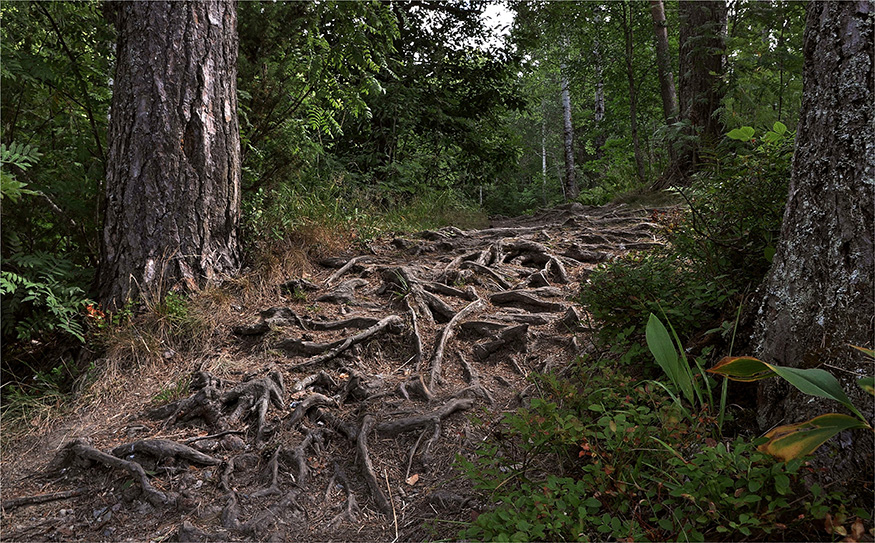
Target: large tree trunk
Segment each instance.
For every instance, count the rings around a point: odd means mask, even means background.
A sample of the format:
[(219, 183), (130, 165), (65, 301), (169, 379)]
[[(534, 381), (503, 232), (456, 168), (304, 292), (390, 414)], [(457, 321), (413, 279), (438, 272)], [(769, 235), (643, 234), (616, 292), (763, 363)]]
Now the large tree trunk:
[(118, 32), (117, 57), (110, 119), (105, 221), (99, 278), (100, 298), (111, 309), (138, 295), (159, 295), (180, 281), (193, 286), (239, 268), (238, 230), (240, 195), (240, 148), (237, 115), (236, 80), (237, 43), (235, 2), (215, 1), (204, 2), (140, 1), (113, 4)]
[[(782, 228), (782, 237), (769, 275), (762, 288), (765, 298), (759, 312), (755, 341), (760, 359), (792, 367), (823, 367), (835, 374), (871, 422), (874, 413), (872, 397), (860, 391), (855, 382), (859, 376), (873, 373), (872, 364), (847, 344), (872, 347), (875, 330), (875, 252), (872, 239), (875, 232), (875, 200), (873, 196), (875, 173), (875, 98), (873, 74), (873, 32), (870, 2), (809, 2), (804, 42), (803, 97), (787, 205)], [(815, 401), (772, 378), (761, 385), (759, 399), (759, 423), (765, 430), (779, 423), (795, 423), (841, 407), (822, 400)], [(873, 442), (871, 434), (846, 432), (825, 445), (819, 458), (829, 469), (826, 476), (851, 485), (855, 476), (871, 481)]]
[[(635, 78), (633, 62), (633, 42), (632, 13), (632, 4), (628, 2), (624, 2), (622, 6), (622, 16), (621, 20), (624, 32), (626, 60), (627, 76), (629, 87), (630, 113), (630, 125), (637, 175), (640, 182), (645, 181), (645, 169), (643, 155), (640, 146), (637, 121), (637, 95), (635, 83)], [(628, 5), (629, 13), (627, 18), (626, 10)]]
[(667, 24), (662, 0), (650, 0), (651, 14), (653, 20), (656, 49), (658, 76), (665, 120), (667, 124), (672, 124), (676, 117), (678, 108), (676, 92), (669, 51)]
[(679, 154), (677, 167), (682, 174), (686, 175), (694, 170), (698, 160), (699, 148), (715, 145), (722, 135), (723, 127), (716, 114), (725, 91), (721, 82), (723, 72), (727, 10), (725, 0), (679, 0), (680, 23), (679, 28), (679, 62), (680, 70), (679, 114), (682, 119), (689, 121), (692, 133), (698, 136), (699, 145), (688, 145)]
[(561, 68), (561, 97), (563, 109), (563, 125), (564, 147), (565, 167), (564, 190), (565, 200), (575, 199), (579, 194), (579, 190), (576, 179), (573, 149), (573, 135), (572, 112), (570, 97), (569, 81), (567, 74), (567, 67), (563, 61)]

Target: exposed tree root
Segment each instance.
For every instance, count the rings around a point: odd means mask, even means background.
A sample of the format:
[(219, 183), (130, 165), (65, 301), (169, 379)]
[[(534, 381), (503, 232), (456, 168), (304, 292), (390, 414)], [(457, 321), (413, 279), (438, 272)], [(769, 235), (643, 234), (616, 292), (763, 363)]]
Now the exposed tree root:
[(485, 303), (480, 298), (459, 311), (444, 328), (437, 342), (433, 356), (432, 355), (430, 380), (428, 388), (433, 389), (439, 383), (441, 371), (441, 366), (446, 345), (453, 333), (454, 328), (460, 320), (471, 313), (484, 307)]
[(497, 273), (491, 269), (483, 265), (470, 261), (465, 261), (460, 264), (460, 268), (465, 269), (471, 269), (487, 276), (494, 280), (499, 287), (506, 290), (512, 288), (510, 284)]
[(286, 424), (290, 427), (294, 427), (300, 420), (302, 420), (307, 411), (316, 406), (335, 405), (336, 407), (336, 401), (321, 394), (317, 393), (313, 393), (305, 399), (294, 406), (294, 410), (290, 416)]
[(316, 302), (322, 302), (340, 304), (352, 304), (356, 299), (355, 294), (355, 290), (369, 284), (366, 280), (360, 278), (356, 278), (345, 281), (335, 288), (332, 292), (321, 295), (316, 298)]
[(387, 331), (400, 331), (403, 327), (403, 319), (396, 315), (391, 315), (381, 320), (376, 324), (358, 334), (347, 338), (338, 344), (328, 344), (324, 353), (308, 359), (301, 363), (294, 365), (292, 369), (297, 370), (314, 365), (321, 364), (334, 358), (352, 346)]
[(384, 422), (376, 425), (377, 432), (391, 437), (432, 424), (436, 420), (441, 420), (457, 411), (470, 409), (473, 405), (474, 401), (466, 398), (456, 398), (448, 402), (438, 409), (430, 413), (397, 419), (393, 421)]
[(361, 512), (354, 495), (351, 490), (346, 474), (340, 464), (334, 461), (334, 473), (328, 484), (325, 495), (325, 502), (329, 502), (331, 489), (336, 484), (342, 489), (346, 496), (341, 512), (336, 515), (328, 524), (328, 528), (333, 530), (340, 526), (345, 519), (354, 524), (358, 521), (357, 514)]
[(501, 292), (490, 295), (490, 301), (495, 305), (503, 306), (504, 305), (510, 305), (527, 309), (533, 309), (541, 311), (554, 312), (559, 312), (564, 310), (566, 306), (562, 304), (546, 301), (538, 298), (524, 291), (514, 290)]
[(423, 287), (426, 291), (447, 296), (451, 296), (470, 301), (474, 301), (477, 297), (476, 292), (474, 292), (472, 288), (464, 291), (438, 282), (424, 282)]
[(219, 465), (221, 461), (187, 446), (172, 441), (161, 439), (152, 439), (148, 440), (142, 440), (115, 447), (110, 453), (117, 458), (128, 457), (139, 454), (149, 455), (160, 460), (168, 458), (175, 458), (185, 460), (191, 463), (205, 465)]
[(87, 490), (82, 488), (64, 491), (28, 496), (24, 496), (7, 500), (0, 502), (0, 509), (5, 513), (22, 506), (39, 504), (72, 498), (82, 495)]
[(124, 470), (130, 473), (139, 483), (145, 499), (155, 507), (172, 506), (176, 505), (179, 496), (174, 493), (163, 493), (152, 486), (146, 473), (142, 466), (136, 462), (122, 459), (95, 449), (82, 439), (77, 439), (66, 444), (55, 461), (56, 466), (68, 465), (77, 459), (89, 462), (94, 462), (111, 468)]
[(473, 349), (475, 358), (479, 360), (484, 360), (505, 345), (525, 339), (529, 327), (526, 323), (521, 325), (506, 327), (499, 332), (495, 340), (475, 345)]
[(337, 384), (331, 376), (323, 371), (318, 373), (312, 374), (296, 382), (292, 388), (292, 392), (300, 392), (312, 386), (319, 386), (332, 389), (336, 388)]
[(415, 370), (419, 372), (423, 356), (423, 346), (422, 337), (419, 331), (418, 323), (416, 313), (410, 302), (409, 297), (406, 301), (411, 317), (413, 342), (414, 350), (414, 354), (413, 359)]
[(398, 388), (399, 391), (405, 399), (410, 400), (410, 391), (415, 392), (428, 401), (431, 401), (435, 398), (426, 385), (421, 373), (416, 373), (407, 380), (401, 383)]
[(257, 491), (251, 494), (251, 498), (256, 498), (274, 495), (282, 493), (278, 485), (279, 463), (278, 459), (282, 447), (277, 447), (268, 464), (267, 469), (270, 475), (270, 483), (268, 487)]
[(489, 390), (483, 386), (479, 378), (479, 375), (473, 365), (471, 365), (460, 351), (459, 357), (462, 362), (465, 372), (465, 377), (469, 385), (455, 394), (455, 397), (461, 397), (469, 393), (482, 397), (487, 400), (490, 404), (494, 404), (495, 402), (493, 397)]
[[(118, 505), (112, 526), (135, 515), (163, 516), (160, 531), (147, 536), (160, 541), (172, 536), (168, 506), (179, 508), (185, 516), (172, 525), (179, 541), (392, 539), (391, 529), (401, 527), (400, 540), (420, 540), (431, 536), (413, 529), (432, 513), (467, 521), (463, 509), (471, 503), (464, 482), (449, 476), (449, 460), (458, 450), (452, 441), (463, 439), (467, 447), (479, 441), (485, 431), (452, 414), (487, 403), (495, 405), (488, 415), (494, 424), (505, 410), (525, 404), (531, 391), (514, 372), (545, 371), (568, 358), (568, 342), (586, 338), (581, 314), (568, 299), (595, 262), (615, 257), (618, 243), (626, 248), (651, 246), (654, 240), (647, 227), (635, 227), (642, 217), (618, 207), (608, 211), (575, 204), (528, 219), (514, 219), (515, 229), (496, 218), (498, 227), (465, 233), (450, 228), (422, 233), (419, 240), (399, 240), (400, 252), (379, 241), (370, 255), (326, 262), (337, 271), (313, 270), (314, 283), (296, 278), (280, 286), (291, 298), (278, 298), (277, 306), (261, 311), (255, 324), (233, 327), (235, 344), (222, 351), (240, 359), (221, 367), (232, 377), (223, 380), (205, 371), (194, 372), (189, 396), (144, 414), (160, 423), (127, 422), (100, 436), (103, 441), (120, 434), (169, 438), (138, 440), (103, 452), (80, 440), (68, 443), (58, 457), (68, 466), (83, 468), (102, 466), (100, 478), (80, 469), (65, 472), (62, 479), (78, 490), (15, 498), (0, 504), (14, 518), (31, 512), (15, 509), (31, 503), (42, 517), (52, 501), (74, 498), (78, 514), (82, 504)], [(95, 518), (77, 538), (105, 539), (103, 518)], [(368, 307), (350, 315), (347, 307), (303, 303), (302, 293), (309, 299)], [(275, 367), (273, 347), (297, 357)], [(605, 216), (615, 225), (610, 231), (597, 229)], [(294, 339), (274, 339), (280, 330)], [(53, 537), (29, 530), (28, 537)], [(409, 252), (427, 256), (413, 260)], [(130, 530), (118, 538), (131, 539)]]
[(323, 331), (340, 330), (349, 328), (362, 329), (366, 329), (378, 323), (379, 319), (371, 317), (361, 316), (350, 316), (348, 318), (336, 321), (316, 321), (308, 319), (304, 321), (307, 329), (315, 331)]
[(294, 311), (286, 307), (274, 307), (261, 311), (258, 323), (248, 326), (235, 326), (232, 330), (234, 334), (241, 335), (258, 335), (266, 333), (273, 327), (284, 327), (294, 325), (305, 328), (303, 321)]
[(358, 264), (362, 262), (366, 262), (374, 258), (370, 255), (363, 255), (351, 259), (327, 279), (324, 284), (328, 287), (341, 276)]
[(382, 488), (374, 472), (373, 465), (369, 455), (367, 444), (367, 436), (373, 428), (375, 422), (373, 416), (367, 414), (363, 420), (361, 427), (358, 433), (357, 445), (358, 459), (360, 469), (378, 509), (384, 514), (389, 515), (392, 513), (393, 509), (392, 505), (382, 490)]

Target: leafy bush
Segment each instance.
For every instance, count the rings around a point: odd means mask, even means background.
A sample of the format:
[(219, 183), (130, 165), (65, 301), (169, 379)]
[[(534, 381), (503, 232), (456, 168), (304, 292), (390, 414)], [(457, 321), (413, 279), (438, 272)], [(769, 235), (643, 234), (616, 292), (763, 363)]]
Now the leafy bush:
[(663, 310), (681, 337), (687, 337), (695, 331), (707, 327), (724, 313), (738, 291), (730, 287), (726, 276), (704, 276), (689, 266), (679, 262), (671, 252), (653, 252), (649, 253), (632, 253), (616, 261), (600, 265), (581, 288), (580, 302), (587, 306), (594, 318), (607, 325), (605, 334), (612, 339), (619, 331), (629, 327), (640, 328), (650, 313), (661, 314)]
[(803, 493), (801, 478), (811, 469), (798, 460), (781, 463), (756, 450), (757, 443), (743, 436), (725, 442), (717, 440), (716, 421), (706, 410), (686, 419), (659, 385), (633, 382), (610, 361), (578, 361), (579, 377), (578, 386), (549, 376), (540, 378), (543, 396), (532, 400), (531, 405), (506, 416), (500, 440), (481, 443), (473, 458), (460, 458), (458, 462), (495, 507), (481, 514), (459, 536), (467, 539), (523, 541), (528, 540), (578, 541), (583, 540), (701, 540), (756, 538), (786, 539), (810, 534), (812, 517), (821, 518), (836, 507), (837, 498), (817, 488)]
[(617, 261), (600, 266), (582, 287), (580, 300), (588, 307), (595, 318), (608, 325), (608, 337), (625, 328), (645, 322), (649, 313), (661, 314), (661, 307), (682, 338), (688, 338), (695, 332), (712, 328), (727, 316), (736, 297), (760, 282), (768, 269), (779, 233), (786, 198), (793, 144), (793, 135), (779, 122), (757, 142), (754, 129), (749, 127), (733, 130), (704, 169), (697, 176), (691, 189), (678, 190), (690, 206), (684, 210), (674, 209), (654, 212), (652, 217), (670, 243), (665, 249), (647, 254), (631, 254)]
[(8, 165), (14, 165), (24, 171), (37, 162), (40, 156), (37, 149), (29, 145), (21, 145), (13, 142), (8, 147), (0, 142), (0, 179), (0, 200), (7, 198), (13, 202), (18, 202), (23, 195), (30, 194), (36, 194), (32, 190), (24, 188), (28, 185), (17, 180), (15, 175), (9, 171)]
[(56, 255), (46, 253), (26, 254), (17, 252), (3, 262), (3, 269), (0, 273), (0, 292), (3, 317), (2, 330), (4, 342), (14, 337), (20, 340), (30, 340), (48, 332), (60, 332), (65, 333), (83, 342), (85, 332), (80, 316), (85, 306), (92, 302), (87, 298), (84, 291), (79, 285), (86, 284), (83, 271), (78, 269), (69, 261)]
[(750, 282), (756, 285), (768, 270), (779, 234), (788, 191), (794, 136), (781, 122), (775, 122), (771, 130), (765, 132), (758, 143), (753, 128), (744, 127), (730, 131), (721, 148), (708, 165), (697, 177), (689, 194), (685, 194), (690, 208), (683, 218), (667, 230), (667, 235), (679, 257), (692, 261), (695, 268), (711, 275), (729, 275), (735, 286), (741, 287)]

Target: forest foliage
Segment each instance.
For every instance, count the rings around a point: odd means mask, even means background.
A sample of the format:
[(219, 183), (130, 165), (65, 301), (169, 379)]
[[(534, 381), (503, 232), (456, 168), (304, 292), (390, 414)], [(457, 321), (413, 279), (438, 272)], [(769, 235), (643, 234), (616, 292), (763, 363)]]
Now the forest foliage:
[[(564, 201), (562, 80), (568, 82), (580, 203), (600, 205), (615, 199), (633, 201), (669, 169), (673, 150), (697, 138), (680, 119), (667, 124), (660, 99), (653, 28), (648, 2), (511, 2), (504, 7), (516, 16), (504, 40), (494, 35), (481, 15), (488, 2), (239, 2), (238, 94), (243, 164), (244, 243), (250, 266), (279, 243), (320, 225), (362, 242), (383, 231), (478, 223), (486, 216), (523, 214)], [(605, 356), (575, 365), (579, 387), (547, 375), (539, 384), (544, 396), (507, 418), (510, 456), (496, 456), (493, 444), (484, 444), (479, 461), (462, 464), (469, 475), (502, 506), (476, 520), (462, 535), (473, 538), (575, 539), (580, 535), (638, 539), (709, 538), (728, 531), (746, 536), (788, 532), (788, 516), (801, 510), (793, 498), (808, 468), (801, 462), (769, 463), (733, 420), (717, 427), (715, 405), (671, 404), (642, 340), (650, 313), (670, 321), (682, 342), (695, 344), (703, 365), (730, 347), (739, 311), (768, 270), (780, 231), (801, 96), (803, 2), (730, 2), (724, 52), (723, 99), (716, 113), (727, 137), (701, 152), (703, 160), (688, 185), (674, 189), (673, 198), (686, 206), (652, 216), (669, 242), (664, 249), (606, 264), (592, 274), (580, 300), (603, 326)], [(112, 88), (115, 33), (98, 0), (83, 2), (6, 2), (2, 4), (0, 127), (3, 220), (2, 247), (3, 379), (25, 393), (27, 376), (66, 373), (54, 381), (68, 385), (85, 370), (52, 360), (36, 362), (34, 345), (86, 341), (93, 312), (93, 277), (100, 254), (107, 126)], [(528, 469), (538, 455), (554, 458), (563, 466), (585, 456), (592, 461), (563, 476)], [(812, 488), (802, 514), (823, 517), (836, 501), (828, 491)], [(678, 5), (665, 1), (670, 50), (678, 52)], [(636, 172), (634, 124), (643, 161), (643, 178)]]

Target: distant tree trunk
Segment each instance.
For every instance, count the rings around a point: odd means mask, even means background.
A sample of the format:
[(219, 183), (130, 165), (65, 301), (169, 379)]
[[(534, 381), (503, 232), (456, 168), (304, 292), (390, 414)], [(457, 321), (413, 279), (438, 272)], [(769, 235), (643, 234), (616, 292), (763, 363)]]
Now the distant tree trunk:
[(685, 146), (679, 153), (677, 168), (685, 176), (694, 171), (698, 161), (698, 152), (700, 148), (712, 146), (722, 137), (723, 127), (716, 114), (725, 91), (721, 82), (724, 64), (725, 34), (727, 15), (726, 0), (679, 0), (680, 23), (679, 32), (680, 88), (679, 93), (679, 116), (691, 124), (691, 135), (698, 136), (698, 144)]
[[(804, 42), (803, 95), (788, 200), (779, 244), (769, 275), (761, 288), (765, 297), (759, 313), (755, 338), (757, 355), (767, 362), (796, 367), (818, 367), (827, 365), (871, 422), (874, 413), (872, 397), (860, 391), (855, 382), (860, 375), (872, 375), (873, 366), (847, 344), (872, 347), (875, 336), (875, 256), (875, 201), (872, 182), (875, 177), (875, 79), (872, 56), (875, 49), (870, 2), (809, 2)], [(829, 468), (825, 476), (858, 491), (865, 485), (855, 485), (854, 477), (861, 477), (871, 484), (873, 444), (872, 434), (845, 432), (822, 447), (817, 462)], [(795, 423), (841, 407), (802, 394), (773, 378), (761, 383), (758, 401), (759, 421), (764, 430), (778, 423)]]
[[(622, 16), (621, 20), (623, 28), (625, 40), (625, 44), (627, 77), (629, 86), (630, 112), (630, 126), (633, 145), (637, 176), (640, 182), (644, 182), (645, 178), (645, 169), (644, 160), (640, 145), (637, 122), (637, 94), (635, 84), (635, 79), (633, 61), (633, 40), (632, 15), (632, 4), (628, 2), (624, 2), (622, 6)], [(626, 12), (627, 4), (629, 11), (628, 18)]]
[(542, 187), (543, 205), (547, 207), (547, 191), (546, 187), (547, 183), (547, 158), (546, 143), (547, 121), (546, 101), (542, 99), (542, 111), (541, 134), (541, 153)]
[[(677, 121), (678, 111), (678, 101), (671, 64), (664, 4), (662, 0), (650, 0), (651, 16), (653, 20), (659, 83), (665, 121), (667, 125), (672, 125)], [(673, 184), (684, 181), (685, 174), (680, 170), (676, 142), (668, 138), (667, 145), (669, 163), (666, 169), (650, 188), (654, 190), (664, 189)]]
[(563, 109), (565, 170), (564, 187), (565, 200), (575, 199), (579, 194), (576, 178), (573, 149), (573, 134), (572, 113), (570, 97), (569, 82), (567, 75), (567, 67), (564, 61), (560, 67), (561, 75), (561, 97)]
[(121, 2), (111, 5), (118, 32), (117, 55), (111, 110), (106, 192), (106, 211), (99, 276), (100, 297), (107, 307), (113, 308), (138, 295), (160, 295), (179, 281), (192, 286), (239, 268), (238, 230), (240, 195), (240, 147), (237, 116), (236, 77), (237, 44), (235, 3), (215, 0), (207, 2), (145, 1)]
[(604, 151), (603, 147), (607, 139), (603, 123), (605, 117), (606, 103), (604, 87), (605, 87), (601, 51), (598, 42), (596, 42), (595, 51), (595, 60), (596, 84), (594, 102), (594, 121), (596, 125), (595, 130), (596, 135), (594, 143), (596, 160), (604, 157)]
[(654, 27), (658, 76), (665, 120), (667, 124), (672, 124), (676, 117), (678, 108), (676, 92), (670, 57), (666, 19), (662, 0), (650, 0), (651, 11)]

